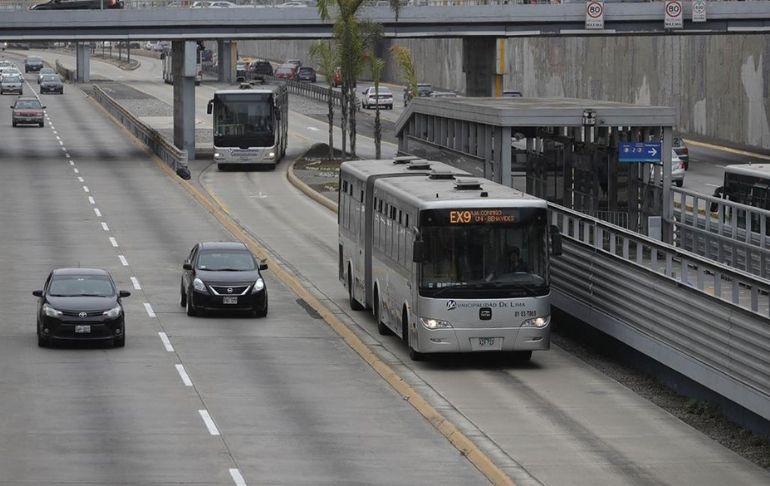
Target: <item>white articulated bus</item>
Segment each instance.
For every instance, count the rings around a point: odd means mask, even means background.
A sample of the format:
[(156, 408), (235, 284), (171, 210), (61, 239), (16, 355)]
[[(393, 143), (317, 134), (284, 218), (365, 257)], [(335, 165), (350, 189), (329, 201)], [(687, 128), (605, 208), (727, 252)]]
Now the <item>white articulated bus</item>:
[(230, 165), (257, 165), (273, 168), (285, 154), (287, 146), (288, 128), (288, 91), (284, 85), (266, 85), (254, 88), (247, 84), (248, 89), (219, 90), (215, 92), (214, 98), (208, 102), (207, 113), (213, 115), (213, 130), (214, 160), (220, 169)]
[(548, 225), (546, 201), (486, 180), (474, 179), (468, 174), (441, 163), (422, 161), (367, 161), (344, 162), (341, 167), (338, 220), (339, 230), (339, 277), (348, 290), (352, 309), (371, 308), (381, 334), (394, 333), (406, 342), (412, 359), (420, 359), (423, 354), (448, 352), (515, 351), (519, 358), (530, 359), (532, 350), (544, 350), (550, 347), (550, 292), (549, 257), (561, 253), (561, 237), (556, 228)]

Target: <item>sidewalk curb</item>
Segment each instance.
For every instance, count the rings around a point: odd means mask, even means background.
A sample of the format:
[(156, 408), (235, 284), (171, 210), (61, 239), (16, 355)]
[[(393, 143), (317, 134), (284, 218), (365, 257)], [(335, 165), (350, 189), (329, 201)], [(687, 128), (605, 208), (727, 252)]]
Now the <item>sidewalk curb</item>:
[(288, 181), (306, 195), (333, 212), (337, 212), (337, 204), (313, 189), (296, 176), (294, 169), (297, 160), (294, 160), (289, 167), (287, 171), (287, 177)]

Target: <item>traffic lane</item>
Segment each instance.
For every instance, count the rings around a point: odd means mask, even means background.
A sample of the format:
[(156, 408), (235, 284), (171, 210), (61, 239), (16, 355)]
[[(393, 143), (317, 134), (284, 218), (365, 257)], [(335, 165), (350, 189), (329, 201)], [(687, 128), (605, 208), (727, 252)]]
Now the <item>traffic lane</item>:
[[(92, 80), (101, 79), (120, 81), (152, 80), (156, 79), (162, 81), (162, 61), (150, 57), (136, 56), (141, 62), (140, 66), (133, 70), (125, 70), (115, 65), (95, 57), (90, 57), (90, 76)], [(61, 51), (45, 50), (31, 50), (27, 51), (6, 51), (11, 56), (22, 61), (28, 56), (34, 55), (40, 57), (49, 65), (53, 67), (57, 60), (68, 69), (74, 69), (75, 63), (75, 54)]]
[[(121, 215), (110, 225), (161, 322), (189, 375), (245, 477), (258, 481), (267, 474), (273, 480), (295, 485), (302, 478), (313, 484), (367, 483), (392, 484), (394, 467), (399, 481), (410, 484), (427, 484), (426, 478), (438, 478), (448, 484), (480, 484), (486, 481), (476, 470), (369, 367), (335, 334), (267, 272), (271, 311), (265, 320), (214, 313), (198, 318), (189, 318), (179, 305), (179, 282), (182, 262), (194, 241), (231, 239), (209, 213), (191, 202), (191, 198), (179, 189), (177, 180), (161, 177), (159, 171), (139, 161), (123, 160), (107, 163), (77, 147), (72, 153), (92, 179), (103, 211)], [(106, 144), (118, 153), (131, 152), (122, 130), (112, 128), (96, 114), (90, 113), (92, 127), (77, 130), (97, 138), (90, 150), (101, 151), (100, 144)], [(297, 443), (298, 438), (307, 445), (293, 455), (275, 444)], [(379, 455), (393, 458), (387, 471), (377, 459)], [(429, 468), (439, 462), (442, 472), (435, 476)], [(350, 424), (357, 424), (357, 434), (349, 434)], [(272, 424), (271, 435), (263, 434), (267, 424)], [(78, 112), (79, 105), (68, 107), (68, 111)], [(281, 382), (282, 390), (274, 389)]]
[[(185, 413), (196, 404), (179, 382), (136, 292), (125, 300), (128, 340), (125, 350), (99, 346), (67, 346), (51, 349), (38, 349), (35, 337), (36, 300), (30, 290), (42, 288), (49, 269), (59, 266), (98, 266), (110, 270), (121, 289), (131, 288), (128, 275), (119, 263), (72, 166), (67, 161), (50, 125), (46, 128), (11, 128), (9, 123), (0, 124), (0, 136), (3, 140), (1, 190), (4, 206), (0, 244), (5, 276), (0, 301), (5, 316), (0, 323), (0, 367), (3, 392), (0, 397), (5, 420), (0, 423), (0, 467), (5, 482), (38, 484), (120, 484), (151, 481), (174, 483), (205, 478), (224, 485), (225, 474), (211, 474), (219, 459), (206, 442), (205, 430), (194, 424), (194, 413)], [(49, 107), (54, 122), (57, 118), (57, 106)], [(186, 456), (194, 456), (200, 460), (190, 464)]]
[[(424, 363), (411, 362), (402, 341), (394, 336), (380, 337), (369, 313), (349, 312), (346, 293), (337, 276), (337, 237), (336, 216), (303, 196), (284, 182), (287, 166), (280, 166), (276, 172), (253, 174), (220, 173), (210, 170), (201, 175), (200, 182), (219, 198), (242, 223), (251, 228), (260, 228), (261, 239), (308, 280), (335, 314), (343, 311), (372, 340), (392, 354), (394, 363), (403, 363), (450, 403), (515, 460), (546, 484), (649, 484), (689, 482), (689, 478), (712, 477), (702, 484), (721, 484), (728, 482), (750, 484), (768, 480), (764, 473), (678, 421), (671, 427), (668, 414), (558, 348), (535, 354), (530, 365), (517, 365), (502, 357), (455, 355), (436, 357)], [(261, 198), (249, 197), (261, 193)]]

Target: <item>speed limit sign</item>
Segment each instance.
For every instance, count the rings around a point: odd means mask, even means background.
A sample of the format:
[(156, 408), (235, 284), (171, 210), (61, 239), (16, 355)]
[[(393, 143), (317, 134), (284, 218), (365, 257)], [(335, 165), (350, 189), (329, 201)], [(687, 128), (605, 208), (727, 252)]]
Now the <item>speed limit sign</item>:
[(664, 28), (669, 29), (678, 29), (683, 27), (683, 6), (681, 0), (666, 0), (664, 6), (665, 11), (664, 24)]
[(706, 0), (694, 0), (692, 3), (692, 22), (706, 22)]
[(604, 4), (603, 0), (586, 0), (586, 6), (585, 29), (604, 29), (604, 24), (603, 14), (604, 10)]

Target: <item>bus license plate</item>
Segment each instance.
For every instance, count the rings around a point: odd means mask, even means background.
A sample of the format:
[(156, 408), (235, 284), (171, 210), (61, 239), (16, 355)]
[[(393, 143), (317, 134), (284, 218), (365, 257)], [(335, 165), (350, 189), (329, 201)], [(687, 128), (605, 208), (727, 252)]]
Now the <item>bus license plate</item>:
[(234, 296), (227, 296), (223, 297), (223, 303), (226, 304), (237, 304), (238, 302), (238, 297)]
[(477, 338), (471, 338), (471, 344), (472, 350), (476, 351), (493, 350), (501, 350), (503, 337), (479, 337)]
[(75, 333), (77, 334), (81, 334), (90, 333), (91, 331), (91, 326), (89, 325), (76, 325), (75, 328)]

